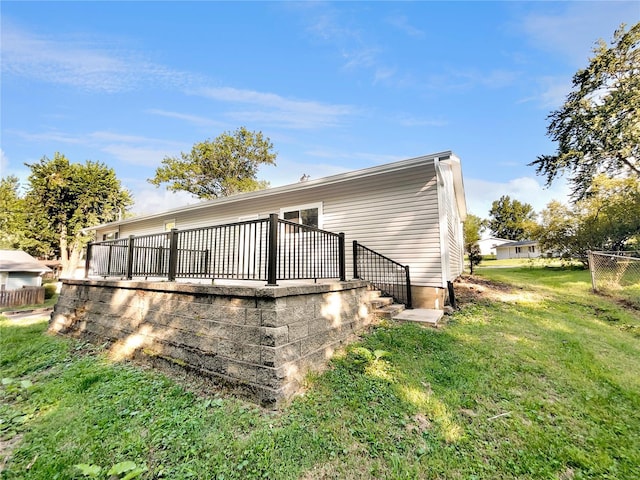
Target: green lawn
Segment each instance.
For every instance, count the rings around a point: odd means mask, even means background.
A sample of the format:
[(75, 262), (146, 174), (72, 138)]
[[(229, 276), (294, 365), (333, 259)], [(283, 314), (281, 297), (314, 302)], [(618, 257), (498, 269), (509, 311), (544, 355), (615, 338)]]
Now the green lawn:
[[(441, 330), (426, 329), (411, 325), (380, 325), (335, 360), (324, 374), (311, 377), (306, 392), (280, 413), (266, 412), (241, 400), (191, 391), (165, 376), (127, 364), (110, 364), (98, 348), (72, 340), (44, 335), (45, 321), (22, 325), (0, 320), (0, 447), (12, 455), (0, 453), (0, 479), (82, 478), (76, 463), (102, 467), (96, 478), (108, 478), (106, 471), (120, 462), (123, 471), (136, 466), (146, 470), (137, 478), (216, 478), (323, 479), (336, 478), (549, 479), (640, 479), (640, 312), (591, 294), (588, 271), (521, 267), (480, 270), (480, 285), (457, 287), (463, 306)], [(496, 289), (487, 280), (498, 282)]]

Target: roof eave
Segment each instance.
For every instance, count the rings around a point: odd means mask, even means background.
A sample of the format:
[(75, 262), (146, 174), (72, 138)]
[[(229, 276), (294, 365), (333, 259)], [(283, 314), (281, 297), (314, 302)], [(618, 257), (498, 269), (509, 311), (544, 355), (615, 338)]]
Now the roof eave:
[[(396, 162), (343, 173), (313, 180), (309, 180), (253, 192), (242, 193), (226, 197), (203, 201), (193, 204), (148, 215), (143, 215), (119, 221), (107, 223), (85, 228), (85, 232), (108, 228), (114, 228), (119, 226), (146, 220), (155, 219), (218, 205), (222, 205), (246, 200), (259, 198), (296, 191), (304, 190), (370, 176), (410, 168), (420, 164), (432, 162), (437, 158), (441, 161), (447, 161), (453, 157), (457, 160), (457, 168), (460, 169), (460, 160), (449, 151), (416, 157)], [(466, 204), (464, 200), (464, 190), (461, 182), (462, 200), (458, 199), (458, 186), (456, 190), (456, 199), (460, 206), (460, 200), (464, 208), (464, 216), (466, 216)], [(459, 181), (463, 180), (458, 170)]]

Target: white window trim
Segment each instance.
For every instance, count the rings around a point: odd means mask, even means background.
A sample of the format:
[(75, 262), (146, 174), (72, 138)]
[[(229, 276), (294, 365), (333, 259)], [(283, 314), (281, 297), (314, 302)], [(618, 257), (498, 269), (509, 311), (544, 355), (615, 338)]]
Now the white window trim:
[(101, 235), (100, 241), (105, 241), (110, 239), (105, 239), (105, 236), (112, 235), (110, 234), (114, 234), (117, 235), (113, 238), (109, 240), (113, 240), (121, 238), (120, 237), (119, 233), (119, 229), (113, 229), (115, 230), (110, 230), (102, 232)]
[(324, 222), (323, 221), (323, 202), (316, 202), (312, 203), (298, 205), (290, 206), (280, 209), (279, 216), (280, 220), (284, 218), (284, 213), (286, 212), (303, 210), (317, 208), (318, 212), (318, 228), (323, 229)]

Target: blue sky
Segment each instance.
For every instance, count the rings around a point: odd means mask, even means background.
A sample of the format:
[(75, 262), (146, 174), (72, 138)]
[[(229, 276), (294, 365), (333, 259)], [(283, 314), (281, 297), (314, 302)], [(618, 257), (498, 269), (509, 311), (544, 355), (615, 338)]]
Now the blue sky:
[(553, 198), (565, 200), (568, 189), (562, 180), (548, 189), (528, 164), (541, 154), (554, 153), (554, 145), (545, 137), (548, 113), (561, 105), (576, 70), (586, 66), (595, 42), (601, 37), (608, 42), (619, 23), (634, 24), (640, 20), (640, 2), (258, 2), (17, 2), (1, 1), (1, 175), (28, 176), (27, 164), (60, 151), (73, 161), (96, 160), (111, 166), (136, 199), (135, 212), (149, 213), (197, 201), (188, 195), (170, 193), (146, 183), (164, 157), (190, 150), (193, 144), (245, 126), (269, 136), (278, 152), (277, 166), (262, 169), (260, 176), (276, 186), (294, 182), (305, 173), (314, 178), (450, 149), (462, 159), (468, 209), (485, 218), (492, 201), (505, 194), (531, 204), (539, 211)]

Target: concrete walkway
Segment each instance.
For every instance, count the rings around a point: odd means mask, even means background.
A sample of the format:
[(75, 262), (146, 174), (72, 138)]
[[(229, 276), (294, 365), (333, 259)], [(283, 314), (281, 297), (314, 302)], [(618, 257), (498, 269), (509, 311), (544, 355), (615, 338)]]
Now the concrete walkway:
[(435, 327), (437, 327), (444, 314), (443, 310), (429, 309), (422, 309), (418, 308), (416, 309), (411, 309), (405, 310), (393, 316), (392, 319), (399, 321), (413, 322)]

